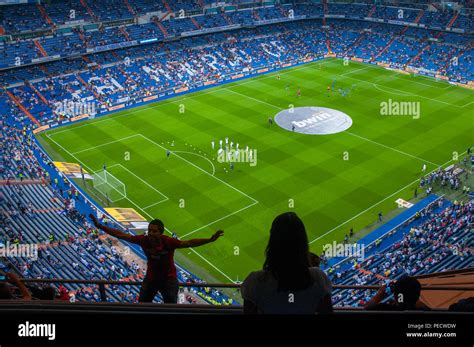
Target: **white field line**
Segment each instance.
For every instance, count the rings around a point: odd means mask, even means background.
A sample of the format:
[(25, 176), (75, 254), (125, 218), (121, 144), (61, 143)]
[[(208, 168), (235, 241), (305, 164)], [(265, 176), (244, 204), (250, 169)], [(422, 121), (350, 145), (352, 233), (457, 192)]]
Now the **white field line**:
[[(226, 274), (216, 266), (196, 251), (195, 250), (191, 248), (190, 250), (212, 267), (222, 275), (233, 283), (235, 282)], [(81, 163), (83, 167), (87, 169), (91, 172), (95, 172), (93, 170), (81, 161), (73, 154), (66, 149), (64, 147), (54, 140), (47, 134), (46, 136), (59, 147), (63, 150), (80, 163)], [(140, 210), (151, 219), (154, 219), (154, 217), (142, 209), (141, 207), (128, 197), (125, 197), (128, 201)], [(166, 230), (170, 233), (168, 229)]]
[[(254, 202), (259, 202), (245, 193), (226, 182), (208, 172), (195, 164), (184, 158), (178, 154), (175, 154), (175, 156), (201, 171), (232, 189), (245, 196)], [(141, 134), (138, 134), (142, 137), (148, 141), (161, 148), (165, 150), (169, 150), (167, 148), (156, 142)], [(173, 153), (172, 150), (171, 153)]]
[[(424, 83), (420, 81), (417, 81), (400, 78), (403, 76), (407, 76), (406, 75), (402, 75), (399, 73), (393, 71), (385, 70), (390, 72), (393, 74), (386, 76), (382, 76), (374, 80), (375, 82), (384, 81), (391, 81), (392, 78), (396, 78), (397, 80), (406, 82), (419, 84), (428, 87), (439, 89), (441, 90), (445, 90), (453, 87), (453, 85), (448, 84), (447, 86), (443, 87), (439, 87), (435, 85), (428, 83)], [(413, 79), (422, 77), (420, 76), (415, 76), (411, 78)], [(430, 81), (428, 82), (432, 82), (434, 81)]]
[(238, 95), (242, 96), (260, 103), (265, 104), (269, 106), (279, 110), (283, 110), (284, 109), (276, 105), (268, 103), (268, 102), (261, 100), (245, 94), (238, 92), (234, 90), (230, 89), (230, 87), (224, 87), (223, 89), (231, 92)]
[(208, 161), (211, 165), (213, 170), (212, 173), (213, 177), (215, 174), (215, 167), (211, 160), (200, 154), (198, 154), (193, 152), (185, 151), (174, 151), (171, 153), (180, 153), (189, 154), (193, 155), (198, 156)]
[[(140, 207), (141, 210), (145, 210), (155, 206), (169, 200), (167, 196), (160, 191), (155, 188), (150, 184), (134, 173), (121, 164), (114, 164), (108, 168), (119, 166), (140, 180), (150, 188), (165, 198), (158, 202), (149, 205), (145, 207)], [(211, 225), (244, 210), (249, 208), (257, 203), (257, 201), (231, 185), (227, 185), (252, 200), (252, 204), (249, 205), (235, 212), (229, 214), (216, 220), (185, 235), (185, 236), (190, 235), (205, 228), (206, 227)], [(200, 157), (207, 160), (211, 164), (214, 172), (210, 175), (221, 182), (227, 184), (227, 183), (214, 176), (215, 172), (215, 167), (213, 163), (207, 158), (199, 154), (191, 152), (179, 151), (173, 151), (174, 155), (183, 160), (187, 163), (199, 169), (207, 174), (209, 173), (193, 163), (178, 155), (175, 153), (183, 153), (192, 154)], [(96, 146), (92, 147), (88, 149), (73, 153), (73, 155), (91, 150), (112, 144), (120, 141), (126, 139), (134, 137), (139, 136), (150, 142), (155, 144), (166, 150), (166, 148), (162, 146), (141, 134), (135, 134), (135, 135), (120, 139)]]
[[(158, 193), (159, 194), (165, 198), (158, 203), (161, 203), (169, 200), (169, 198), (167, 196), (157, 189), (140, 177), (127, 168), (121, 164), (120, 163), (115, 165), (122, 167), (121, 168), (128, 172), (135, 177), (141, 181), (151, 189)], [(156, 202), (154, 205), (157, 204)]]
[(369, 66), (365, 66), (367, 67), (363, 67), (358, 69), (352, 70), (348, 72), (342, 74), (339, 76), (344, 76), (354, 73), (365, 70), (369, 69)]
[(253, 206), (259, 202), (254, 201), (256, 202), (253, 202), (249, 205), (238, 210), (229, 214), (203, 226), (188, 233), (181, 236), (183, 238), (191, 235), (214, 224), (229, 217), (241, 212)]
[[(317, 238), (311, 241), (309, 244), (311, 244), (315, 242), (342, 226), (353, 220), (366, 212), (374, 207), (378, 205), (397, 194), (412, 185), (419, 181), (419, 179), (417, 179), (403, 187), (385, 198), (374, 204), (368, 208), (362, 211), (356, 215), (344, 222), (333, 228)], [(441, 165), (441, 167), (443, 167), (453, 161), (453, 159), (452, 159)], [(427, 173), (427, 175), (428, 175), (437, 170), (439, 168), (435, 168), (435, 169)], [(458, 156), (460, 157), (467, 153), (466, 151), (462, 153)]]
[[(398, 229), (401, 226), (408, 220), (406, 219), (405, 219), (397, 225), (393, 227), (383, 234), (378, 237), (374, 240), (368, 244), (364, 244), (362, 250), (364, 250), (371, 246), (373, 244), (378, 240), (382, 239), (387, 235), (394, 230)], [(348, 260), (348, 257), (346, 257), (331, 267), (335, 268), (340, 264)], [(429, 206), (433, 204), (438, 201), (446, 195), (444, 194), (440, 196), (435, 200), (428, 205), (426, 206)], [(368, 259), (369, 258), (365, 258), (364, 261)], [(412, 218), (411, 216), (409, 219)]]
[(134, 134), (134, 135), (129, 136), (119, 139), (115, 140), (105, 143), (82, 150), (71, 153), (74, 154), (74, 155), (86, 152), (99, 148), (110, 145), (111, 144), (124, 141), (125, 140), (139, 136), (138, 134)]
[(348, 131), (344, 131), (346, 133), (372, 143), (377, 145), (394, 151), (417, 160), (433, 165), (438, 168), (440, 165), (416, 156), (410, 154), (397, 149), (383, 144), (372, 140), (367, 138)]
[(390, 93), (395, 95), (404, 96), (414, 96), (414, 94), (406, 92), (396, 92), (384, 90), (385, 86), (383, 86), (383, 87), (375, 83), (373, 83), (374, 88), (378, 89), (378, 90), (383, 92), (386, 93)]
[[(426, 99), (433, 101), (438, 102), (455, 107), (460, 108), (464, 108), (468, 106), (473, 103), (474, 103), (474, 101), (461, 106), (445, 102), (440, 100), (427, 97), (419, 95), (419, 94), (410, 93), (410, 96), (414, 96)], [(354, 77), (348, 76), (343, 76), (352, 79), (363, 82), (363, 83), (376, 85), (398, 91), (398, 92), (407, 93), (406, 91), (400, 90), (395, 88), (382, 85), (360, 79)], [(301, 69), (313, 67), (309, 65), (307, 66), (302, 66)], [(343, 75), (338, 75), (341, 76)]]
[[(429, 163), (438, 167), (439, 167), (439, 164), (437, 164), (410, 154), (399, 150), (395, 148), (385, 145), (369, 139), (347, 131), (344, 131), (347, 133), (353, 136), (358, 137), (364, 140), (371, 142), (375, 144), (391, 150), (395, 151), (399, 153), (415, 159), (419, 160), (423, 162)], [(243, 96), (261, 103), (266, 104), (276, 109), (282, 110), (282, 108), (264, 101), (255, 98), (236, 91), (232, 90), (228, 88), (224, 88), (236, 94)]]
[[(192, 93), (185, 96), (178, 96), (175, 98), (164, 100), (155, 104), (137, 106), (138, 109), (127, 111), (121, 114), (113, 114), (104, 117), (106, 118), (96, 122), (92, 122), (75, 127), (70, 127), (60, 131), (54, 132), (49, 136), (54, 136), (66, 132), (75, 130), (92, 125), (100, 124), (106, 122), (122, 117), (150, 110), (151, 109), (156, 109), (168, 105), (177, 103), (187, 99), (192, 99), (204, 95), (215, 93), (224, 89), (231, 90), (232, 85), (228, 86), (223, 84), (222, 86), (218, 86), (207, 91)], [(405, 96), (419, 96), (430, 100), (444, 103), (454, 107), (463, 108), (468, 106), (474, 103), (474, 101), (461, 106), (443, 102), (439, 100), (421, 96), (420, 95), (411, 93), (407, 94), (407, 92), (382, 85), (374, 83), (373, 84), (395, 90), (405, 94), (398, 94)], [(292, 71), (305, 70), (316, 66), (325, 65), (325, 61), (320, 61), (296, 67), (280, 72), (280, 75), (285, 75), (291, 73)], [(240, 85), (245, 85), (256, 81), (270, 78), (274, 78), (273, 73), (260, 76), (255, 76), (247, 80), (236, 82)], [(372, 84), (373, 83), (352, 77), (347, 77), (366, 83)], [(352, 71), (347, 73), (338, 76), (345, 76), (350, 73), (356, 71)], [(367, 69), (370, 67), (365, 67), (361, 69)], [(446, 89), (452, 86), (449, 86), (443, 89)]]

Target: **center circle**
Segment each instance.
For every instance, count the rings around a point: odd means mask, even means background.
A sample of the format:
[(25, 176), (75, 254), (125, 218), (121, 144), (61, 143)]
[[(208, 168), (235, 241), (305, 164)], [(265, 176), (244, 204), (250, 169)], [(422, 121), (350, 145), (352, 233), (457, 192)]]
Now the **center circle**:
[(353, 122), (350, 116), (338, 110), (321, 107), (300, 107), (281, 111), (275, 117), (275, 121), (281, 128), (298, 133), (314, 135), (320, 135), (333, 134), (345, 131), (351, 127)]

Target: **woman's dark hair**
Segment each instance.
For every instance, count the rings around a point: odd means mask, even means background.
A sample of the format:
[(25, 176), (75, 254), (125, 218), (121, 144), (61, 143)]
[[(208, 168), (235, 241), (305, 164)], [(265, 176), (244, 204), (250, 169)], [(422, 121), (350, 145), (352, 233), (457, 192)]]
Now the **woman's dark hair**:
[(271, 228), (269, 241), (265, 252), (266, 258), (263, 269), (269, 272), (275, 277), (278, 282), (278, 289), (286, 291), (289, 290), (300, 290), (308, 288), (312, 282), (309, 270), (309, 251), (307, 235), (303, 222), (294, 212), (287, 212), (276, 217), (273, 222)]

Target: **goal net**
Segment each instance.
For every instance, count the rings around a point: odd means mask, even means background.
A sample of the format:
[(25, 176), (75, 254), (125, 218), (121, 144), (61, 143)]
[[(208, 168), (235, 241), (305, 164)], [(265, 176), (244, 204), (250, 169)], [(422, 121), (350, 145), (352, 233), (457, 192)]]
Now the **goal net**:
[(105, 169), (104, 171), (98, 172), (93, 175), (93, 184), (95, 189), (99, 192), (111, 202), (114, 202), (126, 198), (126, 187), (124, 183), (107, 171)]

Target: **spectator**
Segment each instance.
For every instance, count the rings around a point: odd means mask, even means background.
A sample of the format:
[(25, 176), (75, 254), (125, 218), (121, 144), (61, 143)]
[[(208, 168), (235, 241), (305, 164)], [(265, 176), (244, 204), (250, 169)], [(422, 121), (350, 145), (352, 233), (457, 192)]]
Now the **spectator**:
[(386, 285), (381, 286), (377, 293), (364, 307), (368, 310), (402, 311), (407, 310), (430, 309), (419, 301), (421, 290), (421, 286), (419, 282), (416, 278), (407, 275), (403, 275), (399, 280), (394, 283), (390, 284), (388, 292), (393, 292), (394, 297), (394, 301), (387, 303), (381, 303), (387, 293), (387, 289)]
[(307, 233), (303, 223), (295, 213), (289, 212), (280, 215), (273, 221), (270, 233), (270, 238), (266, 250), (266, 259), (262, 271), (251, 272), (243, 284), (241, 290), (244, 301), (244, 312), (248, 314), (262, 313), (267, 314), (308, 314), (332, 312), (331, 293), (331, 284), (325, 273), (317, 267), (310, 267)]
[(474, 312), (474, 297), (470, 297), (468, 298), (462, 299), (456, 303), (455, 303), (451, 305), (450, 304), (449, 311), (462, 312)]
[(183, 241), (163, 235), (165, 229), (163, 222), (158, 219), (153, 220), (149, 223), (147, 235), (131, 235), (104, 225), (100, 225), (95, 216), (90, 215), (90, 217), (96, 227), (110, 235), (129, 242), (137, 244), (141, 246), (147, 258), (147, 271), (140, 291), (139, 302), (152, 302), (158, 291), (161, 293), (164, 303), (177, 303), (178, 295), (178, 285), (176, 269), (173, 258), (175, 249), (182, 248), (196, 247), (210, 243), (215, 241), (225, 233), (220, 229), (208, 239), (195, 239)]

